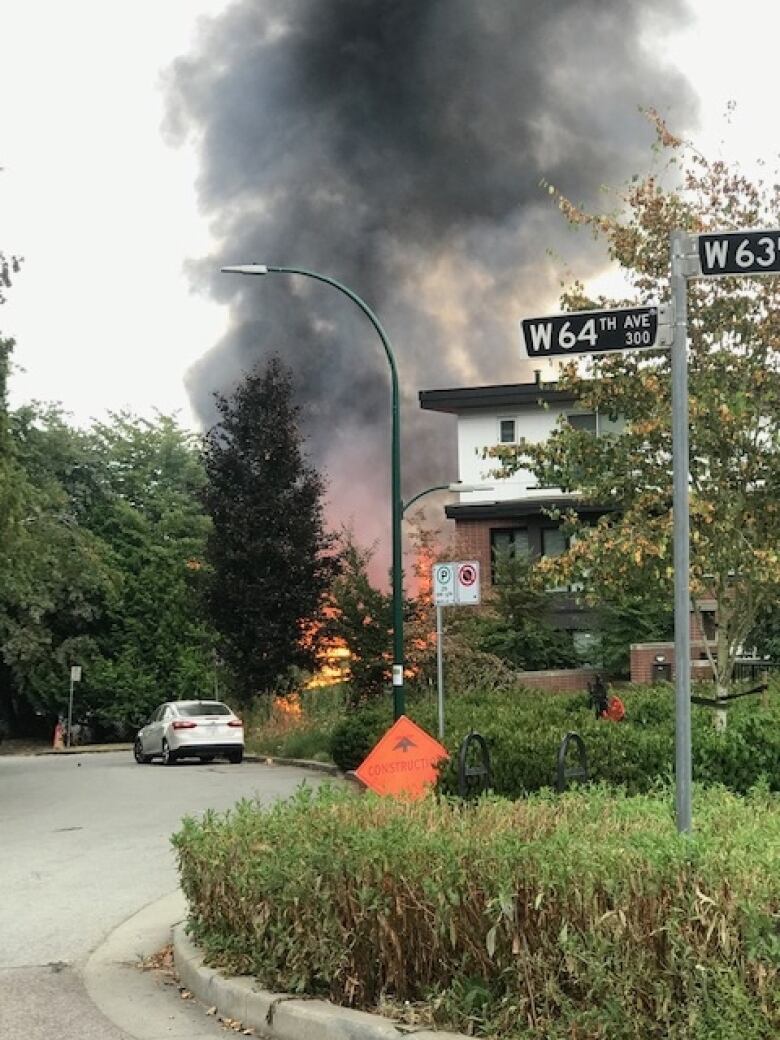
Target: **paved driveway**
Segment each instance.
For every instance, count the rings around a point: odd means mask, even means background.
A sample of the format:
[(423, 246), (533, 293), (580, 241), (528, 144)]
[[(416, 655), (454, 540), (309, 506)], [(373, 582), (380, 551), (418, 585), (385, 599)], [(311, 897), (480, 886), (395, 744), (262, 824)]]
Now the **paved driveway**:
[(121, 1035), (90, 1019), (88, 1003), (78, 980), (78, 970), (88, 953), (128, 916), (177, 887), (175, 860), (168, 840), (184, 815), (228, 808), (242, 797), (258, 797), (266, 801), (290, 795), (301, 782), (316, 783), (316, 777), (297, 769), (246, 763), (240, 766), (190, 764), (137, 766), (127, 752), (90, 755), (0, 758), (0, 1035), (6, 1040), (94, 1035), (109, 1040)]

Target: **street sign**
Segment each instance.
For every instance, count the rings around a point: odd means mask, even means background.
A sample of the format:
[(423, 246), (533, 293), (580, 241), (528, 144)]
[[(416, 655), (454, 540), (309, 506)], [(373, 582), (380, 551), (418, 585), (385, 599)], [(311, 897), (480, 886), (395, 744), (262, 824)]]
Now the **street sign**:
[(480, 603), (480, 570), (478, 561), (461, 561), (457, 562), (438, 563), (433, 566), (433, 597), (435, 606), (475, 605)]
[(476, 605), (480, 603), (479, 561), (469, 561), (458, 564), (456, 591), (456, 599), (459, 605)]
[(575, 354), (644, 349), (671, 344), (671, 322), (668, 307), (646, 306), (623, 309), (574, 312), (522, 320), (522, 330), (527, 357), (532, 358)]
[(433, 566), (433, 586), (434, 602), (436, 606), (455, 605), (455, 568), (458, 564), (440, 563)]
[(704, 277), (714, 277), (740, 275), (767, 275), (780, 273), (780, 230), (759, 230), (755, 231), (726, 232), (696, 235), (700, 270), (698, 274)]
[(414, 797), (422, 797), (437, 780), (436, 763), (449, 757), (445, 748), (430, 735), (405, 716), (401, 716), (382, 737), (355, 772), (361, 782), (376, 792), (383, 795), (405, 794)]
[(81, 682), (81, 673), (82, 671), (81, 666), (71, 666), (71, 682)]

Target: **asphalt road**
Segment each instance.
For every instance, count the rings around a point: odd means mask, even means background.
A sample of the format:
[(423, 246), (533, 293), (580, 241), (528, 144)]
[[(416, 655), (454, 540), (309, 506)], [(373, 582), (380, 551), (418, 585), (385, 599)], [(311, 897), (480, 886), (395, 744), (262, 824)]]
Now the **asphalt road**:
[(126, 919), (146, 905), (177, 889), (177, 877), (170, 837), (185, 815), (196, 815), (208, 808), (226, 809), (245, 796), (269, 801), (291, 794), (302, 782), (317, 783), (316, 777), (299, 769), (253, 764), (180, 764), (171, 768), (136, 765), (127, 752), (62, 756), (0, 758), (0, 1036), (5, 1040), (29, 1040), (74, 1037), (120, 1040), (125, 1036), (94, 1012), (80, 982), (80, 969), (89, 953)]

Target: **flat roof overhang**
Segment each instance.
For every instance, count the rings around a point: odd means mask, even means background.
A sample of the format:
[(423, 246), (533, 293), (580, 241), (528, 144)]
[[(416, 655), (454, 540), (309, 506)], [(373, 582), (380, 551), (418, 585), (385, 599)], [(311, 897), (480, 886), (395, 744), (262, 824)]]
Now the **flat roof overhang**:
[(515, 407), (521, 405), (540, 405), (547, 402), (576, 403), (577, 397), (572, 392), (556, 388), (549, 385), (533, 383), (524, 383), (418, 391), (421, 409), (455, 414), (472, 409), (501, 409)]
[(445, 506), (445, 514), (448, 519), (465, 520), (512, 519), (543, 515), (543, 510), (552, 508), (569, 509), (573, 508), (579, 516), (595, 519), (607, 512), (614, 511), (614, 507), (585, 503), (573, 496), (561, 497), (557, 497), (476, 503), (472, 504), (454, 504)]

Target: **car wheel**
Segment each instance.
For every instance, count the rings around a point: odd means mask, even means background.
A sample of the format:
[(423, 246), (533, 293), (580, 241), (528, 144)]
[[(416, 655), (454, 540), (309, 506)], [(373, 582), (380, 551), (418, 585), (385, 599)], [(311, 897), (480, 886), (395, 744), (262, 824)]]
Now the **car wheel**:
[(237, 750), (229, 753), (228, 757), (230, 764), (241, 764), (243, 757), (243, 750)]
[(201, 756), (200, 761), (205, 764), (208, 764), (213, 762), (214, 760), (214, 756), (209, 755), (211, 756)]
[(173, 765), (176, 760), (176, 755), (170, 748), (167, 740), (163, 739), (162, 744), (162, 761), (164, 765), (169, 766)]
[(143, 747), (140, 738), (136, 738), (134, 743), (133, 752), (136, 763), (141, 764), (148, 764), (152, 761), (152, 756), (146, 755), (143, 752)]

